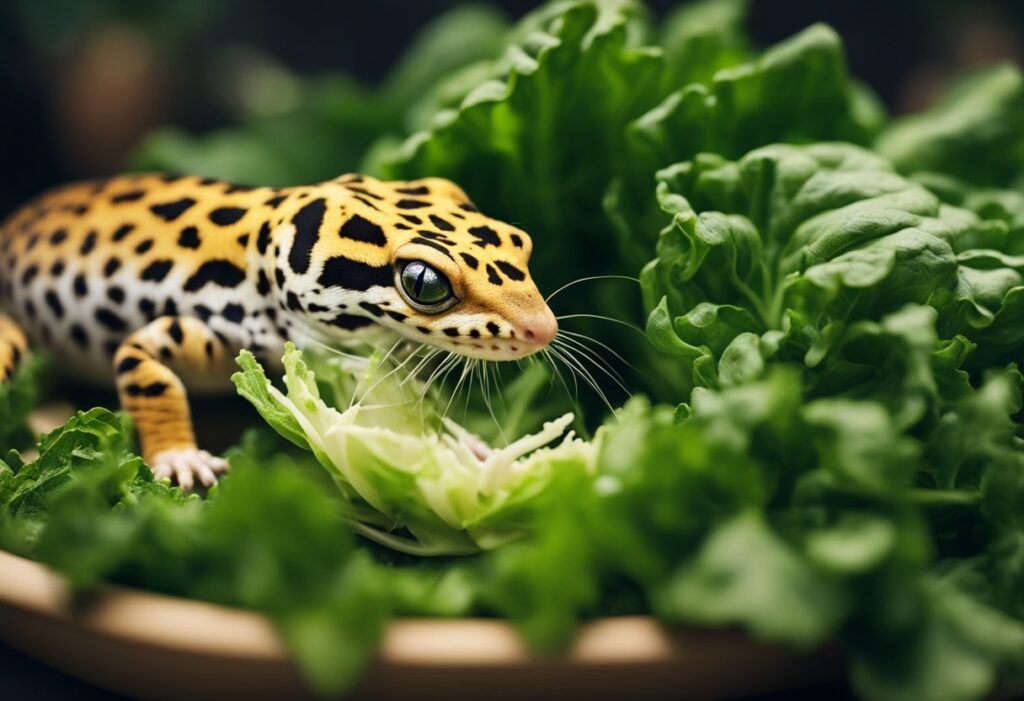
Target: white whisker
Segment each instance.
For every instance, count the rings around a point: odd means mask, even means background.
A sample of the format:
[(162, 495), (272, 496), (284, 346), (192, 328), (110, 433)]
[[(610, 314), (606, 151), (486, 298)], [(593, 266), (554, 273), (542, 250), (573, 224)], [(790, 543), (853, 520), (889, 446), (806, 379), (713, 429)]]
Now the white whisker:
[(636, 371), (638, 369), (619, 353), (607, 344), (585, 334), (564, 329), (560, 329), (558, 333), (559, 336), (565, 335), (576, 339), (580, 341), (589, 341), (599, 346), (608, 352), (625, 365)]
[(441, 416), (441, 422), (443, 423), (465, 380), (471, 369), (477, 361), (463, 356), (457, 356), (463, 363), (463, 369), (450, 398)]
[(615, 369), (589, 349), (577, 341), (574, 342), (570, 339), (558, 339), (556, 338), (553, 343), (570, 355), (574, 354), (589, 362), (610, 379), (629, 396), (631, 394), (628, 388), (626, 387), (622, 378)]
[(637, 326), (625, 321), (602, 315), (584, 313), (566, 314), (555, 318), (560, 321), (569, 319), (582, 318), (587, 318), (607, 321), (619, 324), (631, 329), (640, 334), (646, 338), (645, 332)]
[(569, 368), (589, 385), (609, 410), (614, 415), (615, 410), (605, 394), (589, 371), (577, 360), (563, 349), (556, 346), (549, 346), (550, 350), (555, 356), (560, 358)]
[[(366, 390), (362, 393), (362, 397), (356, 399), (356, 392), (353, 392), (353, 396), (350, 403), (350, 407), (357, 402), (361, 402), (371, 395), (373, 391), (388, 379), (397, 373), (418, 355), (423, 346), (419, 346), (403, 360), (386, 373)], [(378, 367), (382, 367), (388, 356), (385, 355)], [(389, 354), (394, 350), (398, 343), (387, 353)]]
[(610, 275), (599, 275), (586, 277), (577, 279), (563, 285), (557, 289), (545, 298), (546, 304), (559, 293), (571, 287), (584, 282), (608, 279), (616, 279), (627, 280), (639, 284), (639, 279), (634, 277), (616, 274)]

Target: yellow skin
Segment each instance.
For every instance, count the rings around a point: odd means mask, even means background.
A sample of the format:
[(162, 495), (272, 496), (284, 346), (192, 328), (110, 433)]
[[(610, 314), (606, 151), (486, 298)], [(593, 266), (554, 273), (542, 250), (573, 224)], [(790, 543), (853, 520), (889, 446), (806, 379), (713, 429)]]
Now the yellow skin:
[[(234, 356), (246, 348), (268, 363), (278, 362), (285, 340), (301, 345), (401, 337), (488, 361), (518, 359), (540, 350), (554, 338), (558, 324), (527, 271), (532, 243), (527, 233), (479, 213), (459, 186), (439, 178), (389, 183), (354, 174), (320, 184), (288, 188), (252, 188), (209, 179), (148, 174), (71, 185), (44, 195), (17, 211), (0, 228), (0, 345), (0, 372), (6, 382), (28, 350), (27, 340), (53, 351), (61, 368), (82, 382), (116, 382), (121, 404), (136, 423), (145, 458), (158, 477), (170, 476), (189, 489), (197, 478), (209, 486), (226, 467), (225, 462), (196, 447), (185, 391), (208, 393), (228, 391)], [(438, 303), (438, 290), (448, 290), (448, 296)]]

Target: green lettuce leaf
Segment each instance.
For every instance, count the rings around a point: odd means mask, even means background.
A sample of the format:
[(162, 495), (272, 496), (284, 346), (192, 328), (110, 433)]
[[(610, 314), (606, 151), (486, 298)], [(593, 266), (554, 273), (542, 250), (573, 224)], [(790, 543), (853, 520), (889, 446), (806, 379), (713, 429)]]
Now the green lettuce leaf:
[(11, 379), (0, 385), (0, 451), (23, 447), (31, 442), (30, 432), (27, 426), (27, 420), (30, 413), (35, 407), (39, 398), (41, 387), (49, 362), (45, 356), (32, 354), (21, 362)]
[[(728, 354), (729, 383), (739, 362), (741, 373), (754, 373), (767, 358), (800, 363), (814, 376), (813, 393), (836, 395), (855, 388), (862, 396), (867, 386), (890, 395), (886, 403), (909, 423), (918, 418), (941, 388), (956, 388), (958, 368), (945, 364), (952, 356), (964, 363), (968, 354), (955, 355), (945, 345), (939, 353), (936, 333), (948, 338), (965, 337), (955, 343), (996, 347), (996, 341), (979, 332), (978, 310), (995, 304), (994, 318), (1011, 317), (1014, 310), (998, 310), (1019, 280), (1015, 258), (970, 248), (1005, 225), (944, 204), (926, 189), (896, 174), (883, 159), (851, 145), (825, 143), (806, 146), (777, 145), (758, 149), (736, 162), (707, 154), (660, 171), (658, 191), (662, 209), (673, 216), (673, 223), (661, 233), (658, 259), (647, 266), (641, 276), (655, 344), (686, 358), (692, 386), (719, 387), (718, 366), (734, 338), (747, 334)], [(908, 305), (930, 305), (934, 312)]]
[(735, 517), (718, 528), (706, 542), (691, 561), (685, 564), (667, 580), (656, 603), (656, 611), (666, 619), (716, 625), (742, 623), (755, 635), (774, 640), (782, 640), (807, 648), (825, 641), (845, 612), (844, 598), (837, 582), (813, 568), (810, 563), (778, 538), (756, 512), (746, 512)]
[(954, 177), (979, 186), (1008, 187), (1024, 173), (1024, 135), (1020, 126), (1024, 121), (1024, 76), (1018, 66), (1003, 64), (973, 74), (957, 85), (928, 110), (894, 121), (880, 134), (875, 146), (880, 153), (892, 161), (901, 172), (911, 174), (932, 172)]
[[(287, 345), (284, 358), (286, 394), (273, 387), (252, 355), (243, 353), (239, 361), (243, 371), (233, 376), (241, 394), (250, 400), (268, 423), (289, 440), (308, 447), (334, 478), (346, 500), (348, 518), (359, 533), (388, 547), (421, 555), (462, 554), (493, 548), (518, 537), (528, 528), (531, 503), (557, 471), (589, 471), (596, 446), (567, 434), (556, 447), (543, 447), (561, 437), (572, 420), (571, 413), (546, 423), (539, 433), (522, 437), (502, 448), (490, 448), (453, 421), (446, 419), (438, 427), (415, 399), (424, 391), (417, 381), (406, 382), (376, 356), (366, 360), (355, 358), (336, 360), (333, 402), (349, 404), (343, 411), (324, 403), (314, 374), (294, 345)], [(395, 532), (396, 526), (406, 530), (407, 536)]]
[(666, 17), (661, 30), (660, 44), (664, 49), (667, 69), (672, 73), (671, 85), (678, 85), (694, 83), (708, 83), (720, 69), (731, 67), (744, 62), (752, 57), (752, 50), (743, 28), (748, 4), (747, 0), (704, 0), (685, 4), (675, 9)]

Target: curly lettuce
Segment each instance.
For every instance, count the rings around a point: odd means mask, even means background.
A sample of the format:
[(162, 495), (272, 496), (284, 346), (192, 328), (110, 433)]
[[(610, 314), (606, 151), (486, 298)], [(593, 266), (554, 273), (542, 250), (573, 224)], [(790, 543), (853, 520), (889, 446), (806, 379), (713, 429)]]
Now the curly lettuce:
[(281, 435), (312, 451), (336, 482), (345, 498), (348, 520), (359, 534), (396, 550), (419, 555), (466, 554), (494, 548), (527, 532), (531, 503), (557, 471), (591, 469), (597, 446), (565, 433), (573, 418), (571, 413), (546, 423), (539, 433), (523, 436), (500, 448), (491, 448), (449, 418), (436, 427), (420, 396), (421, 387), (376, 358), (340, 358), (333, 367), (333, 402), (349, 404), (342, 410), (323, 401), (315, 376), (296, 347), (289, 343), (283, 356), (285, 393), (273, 386), (252, 354), (243, 353), (238, 361), (242, 371), (233, 377), (239, 391)]

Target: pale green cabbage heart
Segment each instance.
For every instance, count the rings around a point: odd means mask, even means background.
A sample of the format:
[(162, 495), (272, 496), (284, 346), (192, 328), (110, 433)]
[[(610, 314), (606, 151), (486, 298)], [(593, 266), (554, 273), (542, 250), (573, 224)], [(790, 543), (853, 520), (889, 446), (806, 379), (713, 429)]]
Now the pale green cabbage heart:
[(385, 364), (378, 355), (367, 358), (346, 355), (324, 361), (334, 398), (349, 405), (337, 409), (323, 400), (315, 376), (296, 347), (288, 343), (283, 357), (285, 393), (272, 385), (256, 358), (244, 351), (237, 359), (242, 370), (232, 377), (240, 394), (248, 399), (273, 428), (299, 446), (310, 449), (335, 480), (345, 498), (347, 514), (357, 533), (394, 549), (420, 555), (455, 555), (494, 548), (524, 534), (529, 528), (531, 505), (558, 470), (593, 470), (598, 445), (565, 432), (574, 417), (569, 413), (546, 423), (540, 432), (519, 438), (503, 448), (492, 449), (449, 418), (439, 424), (421, 398), (422, 385)]

